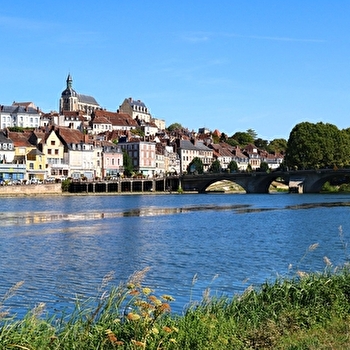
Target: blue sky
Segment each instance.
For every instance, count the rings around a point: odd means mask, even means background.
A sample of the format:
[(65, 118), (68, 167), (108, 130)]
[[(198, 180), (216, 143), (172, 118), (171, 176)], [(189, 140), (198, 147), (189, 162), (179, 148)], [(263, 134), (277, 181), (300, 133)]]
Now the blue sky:
[(73, 88), (79, 93), (93, 96), (103, 108), (115, 112), (126, 97), (143, 100), (155, 118), (165, 119), (167, 125), (177, 122), (192, 130), (202, 127), (221, 130), (230, 136), (236, 132), (253, 128), (262, 139), (287, 138), (293, 127), (302, 121), (333, 123), (340, 129), (350, 127), (350, 20), (350, 0), (297, 0), (293, 1), (243, 0), (161, 1), (157, 0), (73, 1), (33, 1), (5, 1), (1, 6), (0, 16), (1, 72), (0, 104), (9, 105), (14, 101), (32, 101), (45, 112), (58, 109), (58, 103), (61, 93), (65, 88), (68, 72), (73, 76)]

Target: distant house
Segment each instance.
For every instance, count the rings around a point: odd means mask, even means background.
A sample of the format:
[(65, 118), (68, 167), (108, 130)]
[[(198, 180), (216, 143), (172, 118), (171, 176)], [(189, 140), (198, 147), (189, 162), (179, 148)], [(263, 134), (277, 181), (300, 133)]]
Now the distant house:
[(130, 97), (131, 98), (126, 98), (123, 102), (119, 107), (119, 112), (128, 114), (131, 118), (139, 121), (143, 121), (147, 123), (151, 123), (151, 115), (148, 108), (146, 107), (145, 103), (140, 100), (134, 100)]
[(0, 130), (0, 181), (24, 180), (26, 173), (26, 167), (25, 162), (21, 162), (16, 159), (15, 155), (15, 151), (13, 141), (9, 138), (7, 134), (7, 130)]
[(45, 180), (47, 177), (46, 161), (46, 157), (44, 153), (39, 150), (40, 149), (35, 148), (28, 152), (26, 156), (26, 165), (28, 178), (30, 181), (33, 177), (34, 178), (41, 180)]
[(177, 140), (177, 151), (180, 157), (181, 171), (182, 173), (186, 172), (189, 165), (195, 157), (200, 158), (203, 164), (204, 171), (208, 171), (209, 168), (213, 161), (213, 150), (205, 145), (203, 141), (199, 141), (195, 139), (190, 140)]
[(249, 144), (243, 149), (243, 153), (247, 155), (249, 159), (249, 163), (251, 167), (252, 170), (256, 170), (256, 169), (260, 168), (261, 160), (260, 154), (258, 148), (253, 144)]
[(155, 136), (159, 130), (158, 127), (153, 121), (148, 123), (143, 121), (141, 121), (140, 124), (141, 129), (144, 133), (145, 136)]
[(0, 107), (0, 125), (2, 129), (13, 127), (28, 128), (38, 128), (40, 125), (40, 121), (41, 113), (39, 109), (31, 107), (34, 104), (28, 103), (24, 105), (14, 102), (14, 104), (10, 106), (6, 106), (2, 105)]
[(122, 150), (126, 152), (132, 160), (132, 163), (135, 170), (136, 171), (143, 174), (143, 175), (152, 177), (155, 173), (156, 169), (156, 147), (154, 142), (149, 142), (138, 139), (135, 139), (128, 142), (121, 142), (118, 144), (122, 149)]
[[(85, 178), (91, 180), (96, 177), (101, 177), (100, 167), (97, 167), (97, 159), (94, 148), (93, 142), (89, 140), (88, 136), (78, 130), (69, 128), (59, 127), (54, 130), (57, 136), (63, 145), (63, 151), (64, 163), (68, 165), (69, 176), (75, 179)], [(99, 159), (99, 160), (101, 164), (101, 159)]]
[(283, 155), (278, 153), (274, 154), (269, 153), (265, 151), (260, 151), (261, 162), (262, 161), (267, 163), (269, 168), (273, 170), (276, 169), (278, 169), (281, 165), (283, 163), (284, 157)]
[(114, 112), (103, 110), (95, 110), (92, 114), (90, 123), (91, 129), (92, 134), (97, 134), (102, 133), (108, 131), (116, 130), (129, 131), (135, 129), (139, 126), (136, 120), (132, 119), (131, 115), (124, 113)]
[(122, 150), (120, 146), (108, 141), (101, 141), (102, 153), (102, 174), (101, 174), (103, 178), (114, 177), (118, 176), (124, 171), (123, 164), (123, 154)]
[(26, 174), (22, 179), (29, 180), (33, 178), (36, 178), (44, 181), (47, 177), (46, 157), (44, 153), (40, 151), (37, 147), (29, 142), (29, 139), (31, 135), (31, 132), (8, 132), (8, 136), (13, 142), (15, 151), (15, 155), (14, 162), (16, 163), (25, 164), (26, 168)]
[(50, 127), (52, 128), (37, 130), (33, 131), (29, 138), (29, 142), (34, 145), (45, 155), (46, 159), (46, 168), (48, 177), (54, 177), (59, 178), (63, 176), (66, 177), (69, 175), (69, 165), (67, 161), (64, 156), (64, 146), (62, 142), (58, 136), (55, 131), (55, 127)]
[(231, 161), (236, 161), (236, 155), (231, 151), (233, 147), (227, 147), (230, 146), (225, 143), (222, 143), (218, 144), (210, 144), (209, 147), (213, 149), (213, 158), (219, 161), (221, 166), (222, 170), (227, 170), (229, 165)]

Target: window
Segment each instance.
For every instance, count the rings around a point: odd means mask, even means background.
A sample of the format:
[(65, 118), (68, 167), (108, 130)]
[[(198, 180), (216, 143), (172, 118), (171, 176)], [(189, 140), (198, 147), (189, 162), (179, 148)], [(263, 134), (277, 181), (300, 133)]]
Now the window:
[(52, 150), (50, 149), (47, 150), (49, 155), (53, 154), (52, 153)]
[(51, 145), (55, 145), (55, 140), (51, 140)]
[(32, 171), (34, 168), (34, 163), (30, 163), (29, 166), (29, 167)]
[(55, 155), (58, 155), (59, 154), (59, 150), (57, 149), (55, 149)]

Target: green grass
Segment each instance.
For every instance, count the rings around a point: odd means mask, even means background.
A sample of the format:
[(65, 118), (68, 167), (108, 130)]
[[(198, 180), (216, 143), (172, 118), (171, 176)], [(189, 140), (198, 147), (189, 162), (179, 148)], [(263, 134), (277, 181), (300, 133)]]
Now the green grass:
[[(40, 305), (19, 320), (12, 317), (0, 306), (0, 349), (80, 349), (179, 349), (183, 350), (206, 349), (343, 349), (350, 348), (350, 269), (348, 264), (341, 268), (334, 268), (328, 259), (324, 259), (327, 264), (323, 273), (307, 274), (298, 271), (293, 278), (281, 278), (272, 283), (265, 283), (258, 288), (249, 287), (243, 294), (230, 297), (212, 298), (208, 291), (200, 303), (192, 304), (181, 316), (170, 313), (172, 297), (168, 295), (157, 296), (153, 290), (142, 284), (147, 270), (136, 273), (125, 283), (109, 288), (110, 276), (106, 276), (96, 298), (77, 301), (74, 311), (60, 318), (43, 315), (44, 305)], [(14, 293), (19, 284), (3, 298), (2, 303)]]

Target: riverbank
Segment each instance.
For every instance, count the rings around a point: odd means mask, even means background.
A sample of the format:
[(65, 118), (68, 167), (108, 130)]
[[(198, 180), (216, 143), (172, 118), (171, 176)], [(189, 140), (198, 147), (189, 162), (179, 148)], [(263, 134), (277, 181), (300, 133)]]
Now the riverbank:
[[(81, 349), (180, 349), (184, 350), (203, 349), (322, 349), (345, 349), (350, 347), (350, 300), (348, 289), (350, 282), (350, 274), (348, 268), (332, 269), (330, 261), (324, 273), (309, 275), (299, 271), (297, 277), (290, 279), (281, 279), (272, 284), (265, 283), (258, 289), (248, 288), (243, 294), (230, 298), (213, 298), (207, 289), (201, 302), (193, 303), (180, 315), (173, 315), (170, 310), (173, 299), (170, 295), (157, 296), (155, 292), (142, 283), (146, 270), (134, 274), (127, 282), (108, 289), (107, 284), (112, 276), (106, 276), (96, 298), (77, 302), (75, 312), (62, 318), (47, 318), (43, 316), (45, 305), (40, 304), (19, 321), (14, 319), (0, 308), (0, 341), (3, 349)], [(11, 297), (19, 285), (14, 287), (7, 297)]]

